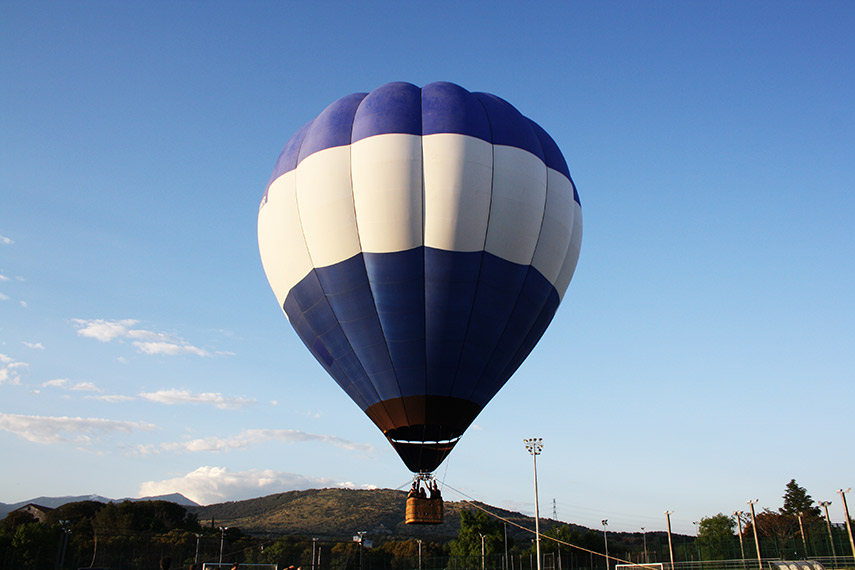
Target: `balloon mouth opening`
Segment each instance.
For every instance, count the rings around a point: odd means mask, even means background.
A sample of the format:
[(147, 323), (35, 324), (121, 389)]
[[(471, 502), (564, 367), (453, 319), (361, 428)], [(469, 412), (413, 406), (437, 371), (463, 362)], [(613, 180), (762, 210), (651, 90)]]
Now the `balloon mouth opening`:
[(455, 446), (461, 438), (457, 437), (445, 440), (433, 441), (393, 439), (387, 435), (388, 439), (409, 470), (414, 473), (433, 473)]
[(389, 441), (394, 444), (413, 445), (442, 445), (440, 446), (448, 445), (453, 446), (460, 440), (460, 436), (438, 440), (425, 440), (421, 439), (415, 440), (411, 440), (398, 438), (388, 437)]

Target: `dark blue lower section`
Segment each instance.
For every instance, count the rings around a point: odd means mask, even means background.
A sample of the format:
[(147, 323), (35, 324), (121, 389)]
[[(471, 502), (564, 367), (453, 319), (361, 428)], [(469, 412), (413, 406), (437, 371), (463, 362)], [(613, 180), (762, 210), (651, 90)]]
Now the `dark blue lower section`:
[(511, 263), (486, 252), (451, 252), (421, 247), (409, 251), (386, 254), (360, 254), (333, 266), (315, 269), (289, 292), (283, 307), (299, 336), (326, 370), (363, 410), (380, 402), (415, 396), (449, 396), (465, 400), (483, 408), (511, 376), (542, 336), (560, 302), (554, 287), (534, 268)]

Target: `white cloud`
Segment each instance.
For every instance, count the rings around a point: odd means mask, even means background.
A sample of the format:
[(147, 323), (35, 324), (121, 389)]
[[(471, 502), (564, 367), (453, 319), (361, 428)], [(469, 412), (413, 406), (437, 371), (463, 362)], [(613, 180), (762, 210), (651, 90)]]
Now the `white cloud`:
[(0, 274), (0, 281), (8, 281), (10, 280), (9, 277), (6, 276), (2, 274)]
[(99, 392), (102, 390), (96, 386), (93, 382), (79, 382), (70, 388), (70, 390), (77, 391), (92, 391)]
[(19, 305), (23, 308), (27, 308), (28, 307), (28, 303), (27, 302), (22, 300), (23, 301), (19, 301)]
[[(114, 320), (96, 319), (72, 319), (73, 324), (78, 328), (77, 335), (92, 338), (106, 343), (115, 340), (129, 341), (141, 353), (151, 355), (171, 355), (189, 354), (204, 357), (214, 356), (211, 352), (193, 345), (181, 338), (163, 333), (142, 329), (134, 328), (140, 321), (133, 319)], [(218, 355), (230, 354), (218, 352)]]
[(45, 382), (40, 385), (43, 387), (49, 387), (65, 389), (76, 391), (81, 391), (100, 392), (101, 390), (92, 382), (79, 382), (71, 386), (70, 380), (66, 378), (57, 378)]
[(212, 405), (220, 409), (238, 409), (254, 403), (256, 400), (242, 397), (228, 397), (218, 393), (202, 393), (194, 394), (186, 390), (170, 389), (146, 393), (139, 393), (140, 397), (147, 400), (168, 405), (183, 404), (207, 404)]
[(10, 298), (9, 296), (2, 293), (0, 293), (0, 301), (2, 301), (9, 300)]
[(9, 245), (11, 245), (15, 243), (13, 240), (5, 236), (1, 235), (0, 236), (0, 244)]
[(23, 344), (29, 348), (33, 349), (44, 350), (44, 347), (40, 342), (34, 343), (23, 341)]
[(102, 342), (109, 342), (115, 339), (128, 336), (131, 327), (137, 323), (137, 320), (129, 319), (114, 321), (107, 321), (103, 319), (95, 319), (91, 320), (79, 319), (73, 319), (72, 321), (78, 328), (77, 334), (84, 337), (93, 338)]
[(86, 396), (87, 399), (92, 399), (106, 402), (110, 403), (114, 403), (128, 401), (132, 401), (137, 399), (133, 397), (124, 395), (113, 394), (109, 395)]
[(128, 434), (137, 430), (152, 430), (155, 426), (149, 423), (121, 421), (97, 418), (83, 418), (34, 416), (0, 413), (0, 429), (13, 433), (32, 442), (44, 444), (69, 443), (88, 445), (94, 442), (100, 436), (116, 433)]
[(204, 505), (231, 500), (243, 500), (286, 491), (330, 487), (353, 487), (352, 483), (341, 483), (329, 478), (320, 478), (291, 473), (256, 469), (240, 472), (232, 472), (223, 467), (203, 466), (181, 477), (160, 481), (152, 481), (141, 483), (139, 496), (154, 496), (179, 492), (191, 500)]
[(30, 366), (26, 363), (17, 361), (7, 355), (0, 353), (0, 384), (8, 383), (16, 385), (20, 383), (20, 374), (18, 369)]
[(149, 341), (143, 342), (137, 341), (132, 343), (141, 353), (152, 355), (162, 354), (167, 355), (190, 354), (205, 357), (211, 356), (210, 352), (183, 342), (163, 341)]
[(214, 437), (201, 438), (182, 442), (173, 442), (160, 444), (159, 450), (152, 448), (138, 449), (140, 453), (145, 454), (158, 451), (175, 452), (219, 452), (245, 448), (268, 441), (277, 441), (281, 443), (304, 443), (311, 442), (328, 444), (350, 451), (372, 452), (374, 448), (369, 444), (359, 444), (334, 436), (308, 433), (296, 430), (274, 429), (246, 429), (236, 435), (224, 438)]

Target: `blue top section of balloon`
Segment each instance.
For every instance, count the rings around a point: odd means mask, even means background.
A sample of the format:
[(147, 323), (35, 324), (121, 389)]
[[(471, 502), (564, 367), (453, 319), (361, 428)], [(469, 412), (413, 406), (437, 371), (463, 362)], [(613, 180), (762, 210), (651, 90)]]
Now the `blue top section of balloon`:
[[(471, 93), (458, 85), (447, 82), (435, 82), (421, 88), (406, 82), (393, 82), (381, 86), (368, 93), (356, 93), (346, 96), (331, 104), (316, 118), (305, 125), (288, 141), (277, 161), (270, 182), (293, 169), (308, 156), (328, 148), (348, 145), (371, 136), (393, 133), (428, 135), (443, 133), (462, 134), (478, 138), (495, 145), (511, 146), (525, 150), (542, 159), (546, 165), (570, 178), (569, 168), (556, 143), (544, 129), (523, 115), (507, 101), (488, 93)], [(579, 203), (579, 196), (574, 192), (574, 199)]]

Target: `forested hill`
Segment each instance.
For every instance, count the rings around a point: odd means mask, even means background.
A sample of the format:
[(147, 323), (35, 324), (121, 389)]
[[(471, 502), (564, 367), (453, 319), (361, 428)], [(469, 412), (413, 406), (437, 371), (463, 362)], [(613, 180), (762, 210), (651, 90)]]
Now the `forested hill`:
[[(246, 532), (256, 534), (261, 533), (284, 534), (321, 537), (352, 537), (358, 531), (365, 531), (376, 537), (384, 535), (427, 538), (442, 540), (456, 537), (459, 529), (461, 509), (476, 509), (469, 503), (445, 501), (445, 522), (440, 525), (405, 525), (404, 520), (406, 492), (388, 489), (358, 490), (328, 488), (289, 492), (241, 501), (221, 503), (202, 507), (188, 507), (188, 511), (196, 513), (202, 525), (235, 526)], [(528, 528), (534, 529), (534, 519), (518, 513), (478, 503), (483, 507), (495, 514)], [(508, 536), (521, 540), (531, 536), (527, 532), (508, 524)], [(555, 525), (555, 521), (541, 519), (541, 532)]]

